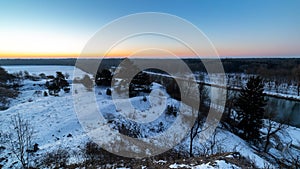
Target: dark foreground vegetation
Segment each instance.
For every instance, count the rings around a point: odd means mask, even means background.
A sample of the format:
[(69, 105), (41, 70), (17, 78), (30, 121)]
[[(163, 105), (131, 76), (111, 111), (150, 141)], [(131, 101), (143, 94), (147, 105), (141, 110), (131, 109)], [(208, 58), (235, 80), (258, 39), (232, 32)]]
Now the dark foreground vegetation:
[(0, 110), (4, 110), (8, 108), (10, 100), (17, 97), (18, 95), (18, 89), (20, 86), (19, 79), (15, 76), (11, 74), (7, 73), (8, 72), (4, 69), (0, 67)]
[[(88, 142), (85, 146), (82, 147), (80, 152), (69, 152), (65, 150), (59, 149), (49, 153), (42, 159), (38, 165), (39, 167), (60, 168), (67, 168), (71, 169), (80, 168), (89, 168), (93, 169), (100, 168), (130, 168), (135, 169), (144, 167), (152, 169), (164, 169), (175, 163), (180, 164), (184, 164), (188, 165), (192, 164), (196, 166), (197, 165), (209, 163), (214, 163), (215, 160), (224, 160), (225, 162), (233, 164), (242, 168), (254, 168), (255, 166), (245, 158), (241, 157), (239, 153), (237, 152), (219, 153), (212, 155), (195, 157), (191, 158), (187, 156), (176, 151), (171, 150), (159, 155), (147, 158), (138, 159), (132, 158), (128, 158), (115, 155), (103, 149), (96, 144), (92, 142)], [(79, 157), (77, 158), (82, 158), (81, 162), (74, 164), (67, 164), (69, 160), (70, 156), (74, 155)]]

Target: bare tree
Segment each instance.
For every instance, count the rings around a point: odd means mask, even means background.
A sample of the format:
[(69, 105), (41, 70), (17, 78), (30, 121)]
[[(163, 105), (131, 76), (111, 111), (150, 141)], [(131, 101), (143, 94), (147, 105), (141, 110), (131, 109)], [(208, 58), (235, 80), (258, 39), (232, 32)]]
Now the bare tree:
[[(200, 133), (199, 129), (202, 125), (201, 117), (200, 112), (200, 111), (193, 107), (192, 109), (193, 113), (191, 114), (196, 114), (197, 112), (197, 117), (195, 122), (193, 126), (190, 131), (190, 141), (189, 154), (191, 158), (193, 155), (193, 142), (196, 136)], [(203, 83), (200, 82), (200, 84), (198, 84), (199, 95), (200, 107), (201, 108), (205, 107), (205, 102), (209, 99), (208, 92)], [(203, 77), (200, 76), (200, 80), (204, 81)], [(192, 88), (191, 87), (191, 84), (188, 84), (189, 88), (188, 89)], [(189, 95), (190, 94), (189, 92), (191, 91), (189, 91), (185, 94)]]
[(292, 163), (291, 167), (297, 169), (299, 169), (300, 167), (300, 156), (291, 156), (292, 158)]
[(10, 137), (10, 141), (11, 147), (12, 152), (22, 164), (23, 168), (29, 168), (30, 164), (30, 150), (32, 147), (32, 141), (34, 132), (33, 128), (28, 120), (23, 119), (19, 113), (16, 115), (12, 116), (11, 120), (12, 126), (12, 132), (9, 137)]
[[(198, 110), (198, 116), (196, 120), (194, 125), (193, 126), (190, 131), (190, 140), (189, 153), (190, 157), (193, 157), (193, 142), (198, 133), (200, 133), (199, 129), (201, 125), (200, 113)], [(195, 110), (194, 108), (193, 111)]]
[[(213, 133), (213, 134), (206, 142), (201, 145), (203, 149), (203, 155), (207, 156), (208, 155), (212, 155), (216, 153), (221, 153), (222, 149), (221, 151), (221, 148), (218, 144), (219, 140), (218, 142), (216, 135), (217, 137), (217, 131), (216, 129)], [(218, 151), (217, 149), (215, 153), (216, 146), (218, 146), (220, 147), (217, 147)], [(225, 140), (224, 138), (221, 142)]]
[(266, 141), (265, 139), (264, 152), (266, 152), (268, 151), (268, 147), (270, 143), (270, 139), (278, 132), (282, 130), (287, 128), (289, 126), (284, 124), (284, 123), (288, 123), (288, 120), (283, 120), (280, 122), (275, 122), (275, 116), (276, 116), (274, 112), (272, 110), (266, 117), (268, 118), (265, 120), (265, 124), (264, 124), (267, 131), (265, 135)]

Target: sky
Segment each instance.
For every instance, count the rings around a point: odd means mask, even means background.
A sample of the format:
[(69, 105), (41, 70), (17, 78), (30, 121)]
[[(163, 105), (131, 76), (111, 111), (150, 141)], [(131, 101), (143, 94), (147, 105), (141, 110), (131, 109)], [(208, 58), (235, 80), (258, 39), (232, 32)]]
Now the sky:
[[(229, 0), (225, 1), (213, 0), (147, 0), (92, 0), (86, 1), (80, 0), (76, 1), (66, 0), (29, 0), (25, 1), (21, 0), (0, 0), (0, 58), (77, 57), (81, 52), (88, 40), (101, 28), (114, 20), (127, 15), (144, 12), (160, 12), (175, 15), (188, 21), (193, 24), (203, 32), (213, 44), (220, 56), (228, 57), (235, 56), (245, 57), (250, 56), (279, 56), (283, 57), (290, 56), (300, 56), (300, 0), (290, 0), (286, 1), (282, 0), (246, 0), (242, 1), (238, 0)], [(126, 56), (129, 49), (124, 45), (118, 48), (118, 51), (114, 51), (110, 56)], [(146, 42), (141, 42), (137, 40), (131, 41), (137, 45)], [(182, 56), (187, 56), (189, 53), (180, 52)], [(176, 44), (169, 48), (177, 49)], [(162, 44), (159, 39), (155, 43)]]

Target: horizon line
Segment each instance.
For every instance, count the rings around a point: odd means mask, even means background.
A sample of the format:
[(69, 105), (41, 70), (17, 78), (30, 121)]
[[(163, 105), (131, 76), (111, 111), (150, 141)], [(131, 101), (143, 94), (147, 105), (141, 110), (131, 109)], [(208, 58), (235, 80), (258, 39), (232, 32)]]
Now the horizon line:
[(59, 57), (61, 56), (53, 57), (0, 57), (0, 60), (19, 60), (25, 60), (30, 59), (34, 60), (43, 59), (122, 59), (126, 58), (139, 59), (175, 59), (179, 58), (184, 59), (219, 59), (217, 58), (224, 59), (241, 59), (245, 58), (249, 59), (254, 58), (260, 59), (269, 58), (300, 58), (300, 55), (284, 55), (280, 56), (276, 55), (272, 56), (267, 56), (263, 55), (259, 56), (252, 56), (248, 55), (250, 56), (212, 56), (214, 57), (208, 56), (180, 56), (176, 57), (172, 56), (145, 56), (137, 57), (117, 56), (110, 56), (102, 57), (104, 56), (94, 57)]

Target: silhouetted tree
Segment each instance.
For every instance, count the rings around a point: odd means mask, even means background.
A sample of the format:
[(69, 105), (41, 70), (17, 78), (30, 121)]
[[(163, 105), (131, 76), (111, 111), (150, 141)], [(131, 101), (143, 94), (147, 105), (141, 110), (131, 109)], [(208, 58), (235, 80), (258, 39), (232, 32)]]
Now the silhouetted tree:
[(200, 100), (200, 106), (205, 106), (205, 102), (210, 100), (209, 99), (208, 91), (204, 84), (202, 83), (201, 82), (198, 86), (199, 92), (200, 98), (199, 96)]
[(150, 78), (148, 74), (143, 72), (139, 72), (139, 73), (135, 75), (133, 79), (132, 78), (131, 83), (138, 85), (150, 85), (151, 81), (150, 83)]
[(169, 78), (167, 83), (166, 84), (166, 90), (169, 95), (173, 98), (178, 100), (182, 100), (181, 99), (180, 89), (175, 79), (171, 78)]
[(297, 84), (297, 94), (299, 97), (300, 93), (300, 66), (297, 67), (293, 69), (293, 73), (295, 77)]
[(106, 92), (107, 93), (105, 94), (110, 96), (112, 93), (112, 92), (110, 88), (107, 88)]
[(51, 95), (57, 95), (61, 89), (65, 89), (64, 88), (69, 86), (69, 83), (65, 80), (65, 76), (60, 72), (56, 72), (56, 77), (49, 82), (47, 80), (46, 85), (47, 89), (48, 88), (50, 96)]
[(56, 78), (54, 80), (54, 84), (55, 82), (60, 89), (61, 87), (61, 89), (65, 87), (69, 86), (69, 84), (66, 80), (64, 74), (63, 76), (62, 72), (56, 72)]
[(0, 83), (6, 83), (6, 82), (11, 80), (15, 78), (15, 77), (7, 72), (4, 68), (0, 67)]
[[(201, 114), (201, 110), (202, 112), (205, 108), (206, 107), (205, 102), (210, 100), (209, 99), (208, 92), (204, 85), (204, 83), (200, 83), (198, 86), (199, 92), (200, 105), (199, 110), (194, 109), (196, 108), (191, 109), (195, 112), (192, 113), (197, 113), (197, 117), (193, 126), (190, 131), (190, 141), (189, 154), (191, 158), (193, 155), (193, 142), (196, 137), (201, 131), (199, 131), (201, 126), (202, 126), (202, 119), (203, 121)], [(205, 80), (201, 77), (200, 76), (200, 81), (201, 81)], [(207, 129), (202, 129), (202, 131), (205, 130)]]
[(263, 94), (264, 88), (263, 90), (264, 85), (261, 78), (258, 76), (256, 77), (250, 77), (250, 78), (245, 87), (243, 87), (241, 91), (237, 100), (237, 105), (239, 109), (238, 113), (238, 117), (237, 117), (239, 121), (238, 128), (241, 129), (241, 136), (248, 141), (253, 142), (259, 141), (260, 137), (260, 130), (262, 127), (262, 118), (263, 120), (265, 110), (264, 107), (266, 105), (266, 101)]
[(139, 93), (137, 92), (143, 92), (150, 93), (150, 89), (149, 87), (151, 83), (150, 78), (148, 74), (143, 72), (140, 72), (134, 76), (129, 85), (129, 96), (132, 97), (137, 96), (135, 95)]
[(99, 85), (109, 86), (111, 85), (112, 77), (112, 73), (107, 69), (102, 69), (102, 71), (101, 72), (97, 72), (95, 79), (95, 80), (96, 85), (100, 86)]

